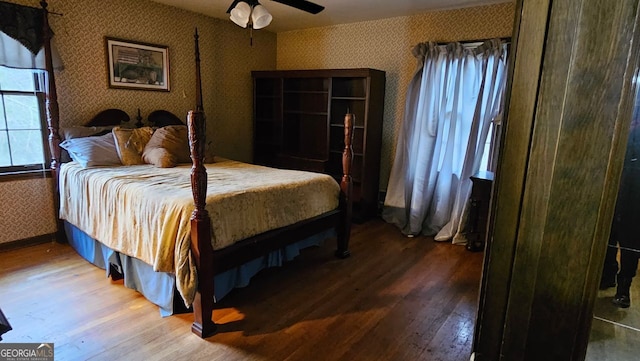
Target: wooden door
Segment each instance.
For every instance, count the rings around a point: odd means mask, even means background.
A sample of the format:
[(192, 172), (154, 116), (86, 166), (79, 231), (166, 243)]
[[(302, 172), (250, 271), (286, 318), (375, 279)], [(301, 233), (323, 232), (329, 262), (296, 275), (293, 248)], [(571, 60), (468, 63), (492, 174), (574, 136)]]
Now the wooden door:
[(519, 0), (517, 5), (507, 103), (508, 112), (494, 188), (489, 232), (474, 343), (476, 360), (584, 360), (592, 317), (593, 307), (613, 212), (632, 110), (638, 54), (638, 0), (613, 1), (591, 0)]

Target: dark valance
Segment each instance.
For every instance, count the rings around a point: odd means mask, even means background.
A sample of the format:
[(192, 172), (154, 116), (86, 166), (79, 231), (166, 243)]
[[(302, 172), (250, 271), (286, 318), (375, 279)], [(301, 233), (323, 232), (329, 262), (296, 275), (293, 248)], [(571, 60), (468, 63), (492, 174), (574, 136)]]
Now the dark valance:
[(43, 10), (41, 9), (0, 1), (0, 29), (4, 33), (19, 42), (34, 54), (37, 54), (43, 46)]

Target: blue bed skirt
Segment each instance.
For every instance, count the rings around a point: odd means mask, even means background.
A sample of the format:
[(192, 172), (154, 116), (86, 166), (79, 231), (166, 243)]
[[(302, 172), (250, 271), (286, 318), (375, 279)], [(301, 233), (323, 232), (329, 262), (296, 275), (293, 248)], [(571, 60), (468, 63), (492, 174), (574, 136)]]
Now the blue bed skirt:
[[(111, 277), (114, 271), (124, 276), (124, 285), (141, 293), (150, 301), (159, 306), (162, 317), (173, 315), (175, 311), (175, 301), (182, 301), (173, 298), (180, 298), (176, 291), (174, 273), (155, 272), (151, 266), (133, 257), (125, 255), (113, 250), (94, 239), (70, 223), (65, 222), (65, 229), (69, 243), (83, 258), (96, 266), (106, 270), (106, 276)], [(335, 236), (335, 231), (331, 229), (320, 233), (248, 262), (238, 267), (215, 276), (214, 280), (215, 288), (215, 299), (220, 300), (234, 288), (247, 286), (251, 278), (261, 270), (271, 267), (277, 267), (299, 255), (301, 249), (322, 244), (324, 240)]]

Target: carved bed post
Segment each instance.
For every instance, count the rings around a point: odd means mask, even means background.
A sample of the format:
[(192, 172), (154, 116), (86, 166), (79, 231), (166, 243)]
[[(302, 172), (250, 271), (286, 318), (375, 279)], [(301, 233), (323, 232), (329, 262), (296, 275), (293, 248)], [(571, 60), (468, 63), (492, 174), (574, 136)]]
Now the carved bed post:
[(60, 142), (59, 129), (59, 110), (53, 65), (51, 45), (52, 32), (48, 22), (48, 4), (46, 0), (41, 0), (40, 4), (43, 10), (43, 37), (45, 56), (45, 68), (47, 75), (48, 90), (45, 93), (45, 110), (48, 132), (48, 139), (51, 158), (50, 168), (52, 176), (53, 186), (54, 206), (56, 221), (56, 238), (59, 243), (66, 239), (62, 222), (59, 218), (58, 212), (60, 203), (59, 184), (59, 176), (58, 178), (61, 151), (59, 146)]
[(355, 118), (354, 114), (346, 113), (344, 120), (344, 141), (345, 145), (342, 158), (343, 174), (340, 185), (341, 190), (340, 199), (340, 206), (342, 210), (342, 218), (338, 230), (337, 239), (338, 237), (338, 246), (335, 255), (340, 258), (345, 258), (350, 255), (349, 244), (351, 229), (352, 207), (352, 192), (353, 184), (351, 172), (353, 157), (353, 151), (352, 147), (353, 133)]
[(197, 27), (194, 35), (195, 43), (196, 83), (196, 110), (189, 111), (187, 117), (187, 123), (189, 131), (189, 140), (192, 162), (191, 183), (195, 206), (191, 219), (191, 251), (196, 265), (198, 278), (198, 287), (193, 304), (194, 320), (191, 331), (203, 338), (210, 336), (216, 331), (216, 326), (212, 319), (214, 300), (214, 294), (213, 249), (211, 241), (211, 228), (209, 215), (206, 209), (207, 173), (204, 164), (206, 125), (205, 116), (202, 103), (199, 48)]

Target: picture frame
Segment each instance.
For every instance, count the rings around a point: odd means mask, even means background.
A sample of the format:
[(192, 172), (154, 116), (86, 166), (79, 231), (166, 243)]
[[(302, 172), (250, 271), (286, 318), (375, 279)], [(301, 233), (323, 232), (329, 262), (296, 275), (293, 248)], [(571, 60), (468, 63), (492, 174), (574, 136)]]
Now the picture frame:
[(164, 91), (170, 91), (169, 48), (165, 46), (108, 37), (105, 37), (105, 43), (107, 56), (108, 84), (110, 88), (141, 90)]

